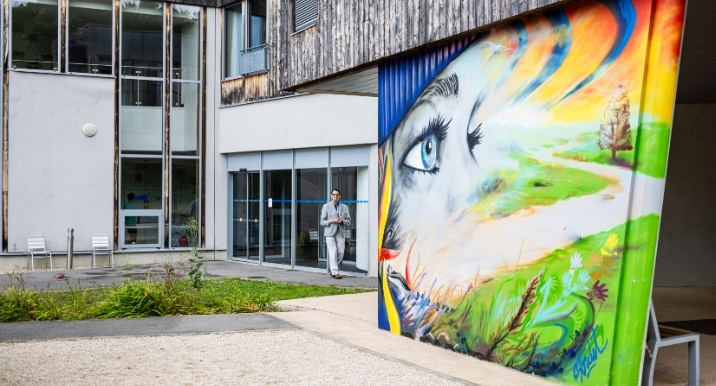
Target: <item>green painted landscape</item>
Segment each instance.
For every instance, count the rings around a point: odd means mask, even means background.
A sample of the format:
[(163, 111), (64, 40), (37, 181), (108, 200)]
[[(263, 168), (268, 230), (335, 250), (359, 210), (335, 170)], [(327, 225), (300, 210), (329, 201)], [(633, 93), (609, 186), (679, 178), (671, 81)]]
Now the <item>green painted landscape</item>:
[(585, 171), (542, 161), (526, 153), (515, 151), (511, 156), (519, 162), (519, 168), (503, 172), (501, 176), (493, 179), (491, 186), (483, 186), (482, 193), (478, 197), (478, 203), (472, 210), (477, 213), (481, 212), (484, 217), (490, 217), (494, 218), (505, 217), (517, 211), (535, 206), (547, 206), (566, 199), (594, 194), (617, 181)]
[(447, 312), (437, 315), (431, 333), (440, 344), (465, 354), (494, 361), (524, 371), (554, 375), (566, 382), (589, 380), (591, 384), (608, 384), (614, 332), (609, 326), (613, 325), (616, 314), (620, 275), (625, 249), (637, 251), (647, 250), (650, 243), (649, 232), (631, 232), (626, 248), (623, 238), (628, 228), (636, 230), (650, 230), (658, 226), (659, 216), (652, 214), (633, 220), (607, 231), (584, 237), (565, 248), (556, 250), (538, 261), (525, 265), (508, 266), (488, 280), (473, 284), (459, 296), (443, 294)]
[(631, 168), (636, 164), (636, 170), (646, 175), (657, 178), (665, 178), (666, 158), (662, 157), (666, 152), (669, 142), (670, 130), (668, 124), (661, 122), (642, 123), (636, 131), (637, 150), (621, 151), (616, 152), (616, 160), (612, 159), (610, 149), (600, 150), (598, 145), (599, 139), (599, 131), (584, 133), (575, 139), (576, 144), (572, 149), (553, 153), (554, 156), (566, 159), (610, 165), (616, 165)]

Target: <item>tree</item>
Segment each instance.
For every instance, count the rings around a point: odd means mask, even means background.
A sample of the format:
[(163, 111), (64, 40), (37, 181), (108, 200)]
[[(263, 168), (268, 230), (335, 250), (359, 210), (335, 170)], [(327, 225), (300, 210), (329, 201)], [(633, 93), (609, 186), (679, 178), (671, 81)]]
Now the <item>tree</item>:
[(616, 161), (616, 151), (632, 150), (631, 135), (629, 120), (630, 115), (629, 110), (629, 102), (627, 90), (624, 86), (619, 85), (615, 91), (609, 103), (600, 126), (600, 132), (598, 144), (601, 150), (611, 149), (612, 155), (612, 162)]

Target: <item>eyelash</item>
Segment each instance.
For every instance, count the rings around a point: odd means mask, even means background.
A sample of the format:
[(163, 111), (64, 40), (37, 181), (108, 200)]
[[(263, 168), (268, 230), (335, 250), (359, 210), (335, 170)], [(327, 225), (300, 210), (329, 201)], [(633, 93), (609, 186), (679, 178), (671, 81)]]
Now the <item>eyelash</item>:
[(427, 126), (424, 130), (418, 142), (422, 141), (425, 137), (431, 133), (435, 133), (436, 137), (441, 141), (445, 139), (449, 125), (451, 121), (445, 122), (443, 117), (440, 114), (436, 117), (430, 119)]
[[(438, 141), (443, 141), (446, 137), (451, 120), (446, 123), (444, 119), (440, 114), (438, 116), (430, 119), (426, 128), (423, 130), (422, 134), (413, 141), (408, 148), (409, 150), (420, 144), (426, 137), (432, 133), (434, 133)], [(424, 170), (414, 169), (414, 171), (424, 174), (436, 175), (440, 170), (439, 166), (431, 170)], [(406, 153), (403, 158), (401, 165), (405, 160), (408, 153)]]
[(483, 134), (481, 130), (482, 123), (481, 122), (473, 132), (471, 132), (467, 133), (467, 140), (469, 148), (469, 150), (474, 150), (475, 146), (481, 144), (483, 136)]
[(451, 121), (445, 122), (442, 116), (439, 115), (435, 118), (431, 118), (427, 126), (423, 131), (421, 135), (414, 140), (412, 142), (408, 147), (408, 150), (412, 149), (423, 141), (426, 137), (432, 133), (434, 133), (439, 141), (443, 141), (446, 137), (448, 128)]

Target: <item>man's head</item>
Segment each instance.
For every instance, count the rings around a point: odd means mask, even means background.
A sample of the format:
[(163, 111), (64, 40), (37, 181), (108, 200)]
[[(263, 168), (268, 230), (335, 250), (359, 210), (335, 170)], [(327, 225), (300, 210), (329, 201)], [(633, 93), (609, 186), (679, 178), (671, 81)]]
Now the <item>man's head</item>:
[(340, 192), (339, 190), (334, 188), (331, 192), (331, 200), (334, 205), (337, 205), (340, 199)]
[(129, 201), (133, 201), (135, 197), (134, 193), (129, 193), (127, 196), (127, 200)]

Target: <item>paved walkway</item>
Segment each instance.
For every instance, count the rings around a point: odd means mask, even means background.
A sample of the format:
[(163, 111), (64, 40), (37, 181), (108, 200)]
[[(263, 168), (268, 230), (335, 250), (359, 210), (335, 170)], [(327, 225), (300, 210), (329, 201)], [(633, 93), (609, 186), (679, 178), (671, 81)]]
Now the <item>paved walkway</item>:
[[(27, 272), (15, 273), (11, 275), (15, 283), (22, 279), (26, 288), (33, 288), (37, 290), (66, 290), (71, 287), (90, 288), (104, 286), (121, 285), (127, 278), (138, 279), (165, 274), (166, 270), (161, 264), (110, 268), (80, 269)], [(256, 264), (227, 261), (206, 261), (204, 266), (207, 270), (207, 278), (212, 279), (235, 277), (259, 280), (316, 285), (335, 285), (345, 287), (377, 288), (378, 280), (374, 278), (363, 276), (345, 276), (339, 280), (334, 279), (326, 273), (294, 270), (262, 266)], [(10, 280), (10, 275), (0, 275), (0, 290), (6, 287)]]
[(544, 380), (379, 330), (375, 325), (377, 292), (285, 301), (278, 303), (289, 312), (254, 314), (166, 317), (58, 322), (24, 322), (0, 324), (0, 384), (32, 385), (43, 384), (162, 384), (336, 384), (379, 385), (384, 384), (443, 385), (475, 384), (488, 385), (549, 385)]

